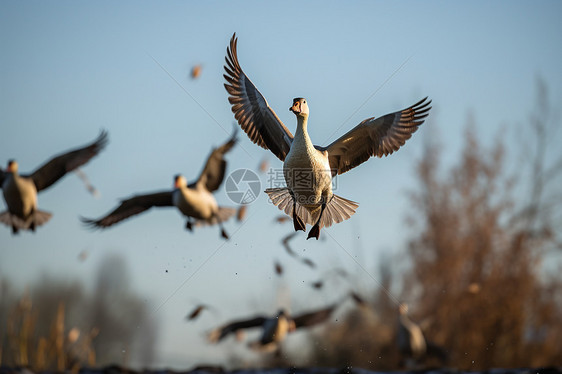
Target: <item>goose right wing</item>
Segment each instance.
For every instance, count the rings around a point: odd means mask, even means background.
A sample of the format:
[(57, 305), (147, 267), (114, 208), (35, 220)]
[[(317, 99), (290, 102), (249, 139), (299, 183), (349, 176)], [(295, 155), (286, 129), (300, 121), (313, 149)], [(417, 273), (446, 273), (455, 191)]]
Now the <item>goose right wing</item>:
[(315, 311), (304, 313), (299, 315), (292, 318), (295, 324), (296, 328), (313, 326), (327, 321), (337, 307), (337, 305), (335, 304), (322, 309)]
[(7, 173), (5, 173), (0, 167), (0, 189), (1, 189), (5, 179), (7, 177)]
[(247, 320), (241, 320), (229, 323), (212, 331), (208, 335), (208, 340), (213, 343), (217, 343), (223, 339), (230, 334), (236, 332), (241, 329), (244, 329), (263, 326), (263, 325), (267, 319), (262, 316), (258, 316)]
[(236, 132), (235, 130), (230, 139), (222, 145), (212, 150), (211, 154), (209, 156), (201, 174), (196, 182), (190, 184), (189, 187), (193, 187), (200, 181), (205, 184), (208, 191), (213, 192), (219, 188), (223, 181), (226, 169), (227, 163), (223, 156), (232, 149), (236, 143)]
[(161, 192), (143, 195), (138, 195), (128, 199), (122, 200), (120, 205), (109, 214), (97, 220), (90, 219), (81, 217), (81, 220), (87, 225), (94, 228), (105, 228), (117, 223), (125, 219), (143, 212), (153, 207), (173, 206), (173, 199), (172, 197), (173, 191), (167, 191), (165, 192)]
[(102, 131), (96, 140), (92, 143), (88, 145), (56, 156), (34, 171), (30, 176), (35, 184), (38, 192), (49, 187), (61, 178), (68, 172), (73, 170), (85, 164), (92, 158), (104, 149), (108, 141), (108, 135), (106, 131)]
[(239, 124), (253, 142), (265, 149), (269, 149), (273, 153), (283, 162), (290, 149), (293, 138), (292, 134), (284, 125), (275, 113), (269, 106), (266, 100), (242, 70), (238, 61), (237, 52), (237, 42), (236, 33), (231, 37), (230, 46), (227, 50), (225, 72), (224, 76), (228, 83), (224, 84), (229, 96), (228, 100), (232, 106), (232, 110)]

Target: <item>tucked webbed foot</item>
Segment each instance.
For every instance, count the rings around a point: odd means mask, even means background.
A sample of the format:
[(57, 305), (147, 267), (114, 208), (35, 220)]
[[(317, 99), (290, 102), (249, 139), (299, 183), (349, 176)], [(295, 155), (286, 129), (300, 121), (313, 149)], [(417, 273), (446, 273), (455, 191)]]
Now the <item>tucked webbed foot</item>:
[(227, 240), (229, 239), (229, 237), (225, 230), (223, 229), (221, 229), (221, 237)]
[(193, 227), (192, 222), (188, 220), (186, 224), (186, 229), (190, 231), (193, 231)]
[(305, 230), (306, 232), (306, 227), (303, 221), (298, 215), (294, 214), (293, 215), (293, 220), (295, 232), (300, 230), (304, 232)]
[(317, 240), (319, 239), (320, 232), (320, 228), (318, 224), (315, 224), (311, 229), (309, 232), (307, 239), (307, 240), (313, 237)]

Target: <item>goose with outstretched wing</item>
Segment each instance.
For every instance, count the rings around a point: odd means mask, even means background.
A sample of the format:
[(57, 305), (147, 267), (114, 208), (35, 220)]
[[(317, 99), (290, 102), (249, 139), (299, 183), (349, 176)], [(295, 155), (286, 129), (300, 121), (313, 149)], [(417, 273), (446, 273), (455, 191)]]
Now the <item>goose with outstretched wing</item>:
[(234, 132), (230, 139), (220, 147), (213, 149), (199, 177), (195, 182), (188, 184), (184, 176), (176, 175), (174, 179), (174, 189), (160, 192), (138, 195), (122, 200), (119, 206), (105, 216), (99, 219), (81, 218), (86, 225), (95, 228), (106, 228), (130, 217), (148, 210), (153, 207), (176, 207), (187, 219), (186, 228), (192, 232), (194, 225), (211, 225), (218, 224), (223, 238), (228, 239), (228, 236), (222, 224), (226, 221), (237, 211), (233, 208), (218, 206), (212, 193), (218, 189), (224, 180), (227, 163), (223, 156), (232, 149), (236, 142), (236, 132)]
[(307, 131), (309, 109), (306, 98), (295, 98), (290, 109), (297, 117), (297, 128), (294, 136), (281, 121), (259, 91), (242, 70), (237, 57), (237, 39), (234, 33), (227, 49), (225, 70), (226, 88), (235, 118), (251, 140), (262, 148), (271, 150), (283, 163), (283, 172), (287, 187), (283, 188), (270, 188), (265, 191), (272, 202), (293, 219), (295, 231), (306, 230), (306, 224), (313, 225), (307, 238), (319, 238), (320, 229), (348, 219), (354, 214), (358, 204), (334, 194), (332, 190), (332, 178), (357, 166), (374, 156), (379, 157), (386, 156), (398, 150), (412, 135), (424, 121), (429, 112), (431, 101), (426, 98), (407, 108), (378, 118), (368, 118), (328, 146), (324, 147), (313, 145)]
[(325, 308), (313, 311), (306, 312), (292, 317), (283, 309), (279, 310), (277, 314), (272, 316), (263, 316), (259, 315), (248, 319), (235, 321), (224, 325), (211, 331), (207, 337), (210, 343), (217, 343), (231, 334), (235, 334), (239, 335), (243, 330), (258, 327), (263, 330), (259, 339), (248, 343), (249, 348), (263, 352), (271, 352), (279, 349), (281, 344), (288, 334), (300, 328), (306, 328), (314, 326), (327, 321), (335, 309), (337, 308), (338, 304), (334, 304)]
[(0, 222), (12, 228), (12, 233), (16, 234), (20, 230), (26, 230), (35, 231), (36, 227), (44, 224), (52, 217), (51, 213), (38, 209), (37, 194), (51, 186), (69, 172), (77, 170), (81, 166), (85, 164), (102, 151), (108, 142), (108, 134), (103, 130), (94, 142), (86, 146), (63, 153), (54, 157), (29, 175), (20, 175), (18, 171), (18, 162), (10, 159), (6, 171), (0, 171), (0, 186), (3, 191), (3, 196), (8, 209), (0, 214)]

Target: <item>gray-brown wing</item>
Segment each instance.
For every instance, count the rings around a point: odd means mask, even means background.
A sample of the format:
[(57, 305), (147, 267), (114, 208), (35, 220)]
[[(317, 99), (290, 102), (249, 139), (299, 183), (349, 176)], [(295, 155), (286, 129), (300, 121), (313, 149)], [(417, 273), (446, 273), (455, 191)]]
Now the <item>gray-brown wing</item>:
[(212, 151), (207, 160), (202, 172), (197, 180), (188, 186), (192, 187), (200, 181), (204, 183), (208, 191), (213, 192), (219, 188), (223, 181), (226, 169), (227, 163), (223, 156), (234, 147), (237, 141), (236, 136), (236, 130), (227, 142)]
[(7, 175), (7, 173), (5, 173), (0, 167), (0, 188), (1, 190), (4, 181)]
[(125, 200), (122, 200), (120, 205), (110, 213), (103, 217), (97, 220), (85, 218), (81, 217), (82, 222), (93, 228), (105, 228), (110, 226), (132, 216), (143, 212), (153, 207), (160, 207), (173, 206), (173, 199), (172, 197), (173, 191), (164, 191), (166, 192), (161, 192), (143, 195), (137, 195)]
[(296, 328), (304, 327), (308, 327), (325, 322), (331, 315), (336, 308), (338, 304), (334, 304), (330, 306), (323, 309), (311, 312), (304, 313), (294, 317), (292, 317)]
[(262, 327), (267, 318), (262, 316), (258, 316), (250, 319), (244, 320), (240, 320), (229, 323), (212, 331), (208, 334), (208, 338), (210, 342), (216, 343), (220, 341), (230, 334), (236, 332), (241, 329), (244, 329), (256, 327)]
[(327, 150), (331, 169), (333, 174), (342, 174), (366, 161), (373, 156), (381, 157), (391, 154), (399, 149), (412, 135), (424, 121), (429, 112), (431, 100), (427, 101), (427, 97), (417, 103), (403, 110), (388, 114), (382, 117), (367, 119), (335, 141), (327, 147), (316, 147), (322, 150)]
[(269, 149), (274, 154), (283, 162), (291, 146), (293, 136), (274, 112), (269, 106), (266, 100), (244, 73), (239, 64), (237, 56), (237, 39), (235, 33), (230, 42), (230, 46), (227, 51), (224, 79), (228, 80), (225, 87), (230, 96), (228, 99), (232, 106), (232, 110), (238, 123), (252, 141), (265, 149)]
[(83, 165), (100, 152), (107, 145), (108, 139), (108, 132), (102, 131), (96, 140), (92, 143), (88, 145), (59, 155), (53, 158), (33, 172), (30, 176), (35, 184), (38, 192), (49, 187), (61, 178), (67, 173)]

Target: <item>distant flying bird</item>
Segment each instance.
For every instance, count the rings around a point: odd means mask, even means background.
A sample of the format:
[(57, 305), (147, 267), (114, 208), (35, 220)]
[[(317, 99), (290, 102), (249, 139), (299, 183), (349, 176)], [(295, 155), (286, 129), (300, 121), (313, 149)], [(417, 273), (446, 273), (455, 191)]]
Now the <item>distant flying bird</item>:
[(201, 75), (202, 69), (202, 65), (198, 64), (194, 66), (193, 67), (191, 71), (191, 77), (192, 79), (196, 79)]
[(246, 216), (247, 212), (247, 205), (241, 205), (238, 209), (236, 218), (238, 222), (240, 222), (244, 220)]
[(186, 317), (187, 320), (193, 320), (195, 319), (205, 310), (211, 309), (211, 307), (205, 304), (200, 304), (196, 306)]
[(281, 276), (283, 273), (283, 268), (281, 264), (277, 261), (275, 261), (274, 266), (275, 271), (277, 275)]
[(278, 223), (283, 223), (291, 219), (288, 216), (284, 215), (280, 215), (276, 217), (275, 217), (274, 221)]
[(0, 214), (0, 222), (12, 228), (12, 233), (16, 234), (20, 230), (28, 230), (35, 231), (36, 227), (44, 224), (51, 218), (52, 214), (38, 209), (37, 200), (37, 193), (48, 188), (69, 172), (75, 170), (86, 163), (104, 149), (108, 140), (107, 131), (102, 131), (96, 140), (91, 144), (56, 156), (29, 175), (18, 175), (18, 163), (14, 160), (10, 160), (6, 171), (0, 170), (0, 184), (8, 210)]
[(232, 333), (236, 333), (240, 330), (258, 327), (262, 327), (262, 334), (259, 340), (247, 344), (250, 348), (264, 352), (270, 352), (279, 349), (279, 344), (286, 338), (287, 334), (294, 331), (299, 328), (304, 328), (311, 327), (324, 322), (328, 320), (332, 313), (337, 308), (338, 304), (333, 304), (325, 308), (319, 310), (308, 312), (292, 317), (282, 308), (275, 316), (256, 316), (250, 319), (234, 321), (211, 331), (208, 335), (208, 340), (212, 343), (218, 343)]
[(263, 158), (260, 162), (258, 166), (258, 170), (262, 173), (265, 173), (267, 170), (269, 166), (269, 162), (267, 158)]
[(427, 341), (419, 325), (412, 321), (408, 316), (408, 305), (401, 303), (399, 309), (397, 339), (397, 343), (399, 351), (402, 356), (402, 360), (406, 367), (414, 368), (427, 357), (432, 356), (440, 360), (443, 364), (447, 362), (448, 358), (447, 352), (441, 347), (434, 343)]
[(181, 213), (187, 217), (186, 229), (192, 231), (194, 225), (211, 225), (218, 224), (223, 238), (228, 239), (228, 236), (222, 224), (236, 213), (236, 209), (227, 207), (219, 207), (212, 193), (218, 189), (222, 183), (225, 174), (227, 163), (223, 156), (236, 144), (236, 132), (226, 143), (211, 152), (201, 174), (197, 180), (188, 185), (184, 176), (180, 175), (175, 175), (175, 188), (171, 190), (134, 196), (121, 201), (120, 205), (109, 214), (97, 220), (82, 218), (83, 223), (94, 228), (106, 228), (125, 219), (145, 211), (153, 207), (176, 207)]
[(313, 225), (307, 238), (319, 238), (320, 229), (348, 219), (354, 214), (358, 204), (334, 194), (332, 190), (332, 178), (357, 166), (374, 156), (380, 157), (389, 155), (398, 150), (412, 135), (424, 121), (428, 114), (430, 101), (426, 98), (403, 110), (378, 118), (370, 117), (326, 147), (313, 145), (307, 131), (309, 109), (306, 98), (295, 98), (290, 109), (297, 117), (297, 129), (294, 136), (285, 126), (268, 104), (266, 100), (241, 69), (237, 55), (237, 39), (234, 33), (227, 49), (225, 70), (226, 88), (235, 118), (252, 141), (263, 148), (268, 149), (282, 161), (284, 177), (287, 187), (283, 188), (270, 188), (265, 191), (272, 202), (292, 218), (295, 230), (307, 231), (305, 224)]

